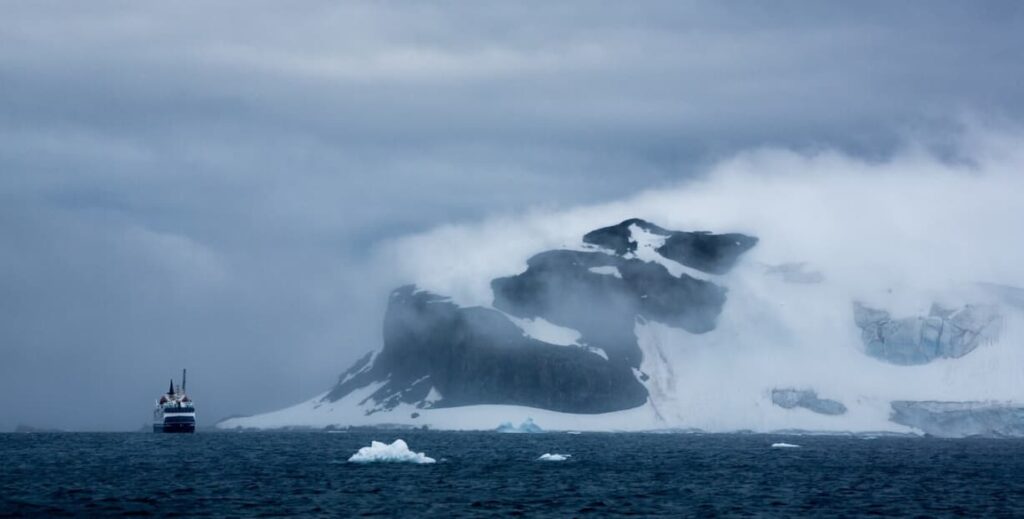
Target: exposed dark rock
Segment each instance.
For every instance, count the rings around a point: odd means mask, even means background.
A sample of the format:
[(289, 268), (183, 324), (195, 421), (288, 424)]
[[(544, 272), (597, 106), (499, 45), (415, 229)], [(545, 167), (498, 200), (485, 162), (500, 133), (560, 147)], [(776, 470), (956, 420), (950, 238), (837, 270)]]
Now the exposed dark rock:
[(985, 342), (997, 338), (1002, 320), (994, 307), (982, 305), (966, 305), (958, 309), (946, 308), (934, 303), (928, 316), (893, 319), (888, 312), (870, 308), (859, 303), (854, 303), (854, 322), (860, 327), (867, 354), (893, 364), (908, 365), (924, 364), (939, 358), (959, 358), (969, 353)]
[(657, 252), (667, 258), (695, 269), (713, 274), (725, 274), (734, 266), (740, 255), (756, 245), (758, 238), (740, 234), (727, 234), (719, 235), (702, 232), (676, 232), (667, 239), (662, 247), (658, 248)]
[[(526, 318), (541, 317), (555, 324), (579, 330), (583, 343), (604, 349), (612, 362), (638, 367), (642, 359), (634, 332), (635, 320), (639, 316), (697, 333), (711, 331), (725, 301), (725, 289), (714, 284), (685, 275), (677, 278), (661, 265), (602, 253), (559, 250), (539, 254), (529, 259), (527, 270), (519, 275), (493, 280), (491, 284), (495, 297), (494, 306), (515, 316)], [(616, 266), (621, 277), (597, 274), (589, 269), (604, 266)]]
[(390, 409), (401, 403), (423, 403), (432, 386), (443, 396), (431, 407), (445, 407), (478, 404), (498, 404), (521, 405), (574, 413), (600, 413), (637, 407), (646, 401), (647, 393), (628, 367), (614, 364), (582, 349), (552, 345), (526, 337), (506, 316), (497, 311), (481, 308), (460, 308), (441, 297), (409, 287), (398, 288), (392, 295), (384, 323), (384, 347), (367, 370), (359, 372), (329, 394), (327, 399), (336, 400), (355, 389), (373, 382), (387, 382), (368, 399), (375, 404), (370, 411)]
[(955, 438), (974, 436), (995, 437), (1024, 437), (1024, 406), (1006, 403), (978, 402), (897, 401), (891, 404), (892, 412), (890, 418), (893, 422), (912, 427), (932, 436)]
[(635, 252), (638, 243), (633, 239), (630, 227), (636, 226), (650, 233), (662, 236), (670, 236), (671, 232), (658, 226), (641, 219), (633, 218), (612, 226), (601, 228), (587, 233), (583, 238), (583, 242), (612, 250), (619, 255), (624, 255), (630, 252)]
[(616, 225), (599, 229), (586, 234), (583, 239), (584, 242), (613, 250), (620, 255), (636, 251), (637, 242), (633, 236), (631, 228), (636, 227), (649, 233), (665, 237), (664, 243), (655, 251), (667, 258), (689, 267), (712, 274), (724, 274), (732, 268), (741, 254), (753, 247), (759, 240), (755, 237), (734, 233), (717, 235), (704, 231), (690, 232), (670, 231), (640, 219), (628, 219)]
[(784, 389), (776, 389), (772, 390), (771, 397), (774, 404), (786, 409), (793, 409), (798, 407), (805, 408), (816, 413), (828, 415), (838, 415), (845, 414), (847, 410), (846, 406), (840, 402), (835, 400), (819, 398), (816, 392), (812, 390), (800, 390), (789, 388)]
[[(531, 258), (524, 273), (491, 281), (497, 310), (459, 307), (445, 298), (406, 286), (393, 291), (383, 324), (384, 346), (375, 356), (367, 355), (345, 372), (323, 402), (331, 402), (373, 385), (376, 389), (358, 404), (369, 413), (392, 409), (403, 403), (425, 408), (486, 404), (520, 405), (573, 413), (600, 413), (627, 409), (644, 404), (649, 396), (641, 381), (648, 377), (638, 371), (642, 358), (634, 331), (638, 317), (699, 333), (712, 330), (725, 302), (725, 288), (687, 275), (675, 277), (662, 265), (623, 256), (637, 244), (630, 236), (630, 224), (666, 236), (662, 254), (673, 254), (694, 267), (719, 272), (729, 269), (738, 255), (757, 241), (742, 235), (718, 235), (671, 232), (641, 220), (629, 220), (620, 225), (588, 233), (586, 240), (618, 251), (619, 255), (561, 250), (544, 252)], [(502, 311), (523, 318), (539, 318), (580, 331), (582, 347), (555, 346), (526, 336)], [(603, 351), (608, 359), (592, 353), (594, 347)], [(600, 272), (602, 266), (613, 274)]]

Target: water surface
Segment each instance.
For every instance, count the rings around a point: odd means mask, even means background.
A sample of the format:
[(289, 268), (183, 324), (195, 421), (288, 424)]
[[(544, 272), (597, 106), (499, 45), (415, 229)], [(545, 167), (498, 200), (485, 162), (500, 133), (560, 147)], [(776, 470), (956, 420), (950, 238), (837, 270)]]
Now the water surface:
[[(1024, 516), (1024, 440), (945, 440), (921, 438), (885, 438), (803, 437), (768, 435), (618, 434), (523, 434), (363, 431), (344, 433), (199, 433), (194, 435), (122, 434), (0, 434), (0, 513), (20, 515), (133, 514), (171, 516), (349, 515), (450, 517), (459, 516), (523, 515), (532, 517), (633, 514), (646, 516), (667, 515), (913, 515)], [(400, 437), (413, 449), (438, 459), (435, 465), (351, 464), (345, 460), (372, 439), (389, 442)], [(539, 462), (535, 459), (543, 453), (571, 453), (569, 462)], [(799, 444), (801, 448), (770, 448), (777, 442)]]

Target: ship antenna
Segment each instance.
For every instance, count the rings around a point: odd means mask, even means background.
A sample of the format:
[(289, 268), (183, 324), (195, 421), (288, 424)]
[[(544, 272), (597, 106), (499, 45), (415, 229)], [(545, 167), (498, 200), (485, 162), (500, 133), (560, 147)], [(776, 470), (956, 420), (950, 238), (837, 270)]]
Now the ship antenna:
[(186, 369), (183, 369), (182, 380), (181, 390), (183, 394), (186, 392)]

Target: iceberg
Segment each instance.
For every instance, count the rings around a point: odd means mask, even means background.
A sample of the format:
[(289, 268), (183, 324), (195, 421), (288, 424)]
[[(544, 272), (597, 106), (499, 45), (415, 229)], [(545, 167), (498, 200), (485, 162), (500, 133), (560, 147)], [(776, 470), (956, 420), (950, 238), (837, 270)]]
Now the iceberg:
[(772, 443), (771, 448), (800, 448), (800, 446), (795, 444), (786, 443), (780, 442), (776, 443)]
[(545, 453), (536, 460), (541, 461), (565, 461), (567, 460), (572, 456), (569, 454)]
[(542, 428), (535, 424), (532, 418), (528, 418), (518, 426), (513, 425), (511, 422), (505, 422), (499, 425), (495, 430), (496, 432), (503, 433), (541, 433), (545, 431)]
[(410, 450), (405, 442), (401, 439), (396, 439), (393, 443), (387, 444), (382, 442), (372, 441), (370, 446), (361, 448), (347, 460), (354, 463), (401, 463), (430, 464), (435, 463), (435, 459), (428, 457), (423, 453), (417, 453)]

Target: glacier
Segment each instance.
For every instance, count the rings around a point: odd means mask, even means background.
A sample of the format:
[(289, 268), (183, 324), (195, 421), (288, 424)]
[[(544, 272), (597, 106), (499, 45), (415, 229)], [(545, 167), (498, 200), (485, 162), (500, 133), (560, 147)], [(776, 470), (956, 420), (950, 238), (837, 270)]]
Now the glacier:
[(726, 162), (705, 183), (639, 196), (626, 202), (441, 229), (396, 242), (393, 264), (412, 283), (393, 292), (385, 318), (384, 343), (343, 374), (335, 387), (291, 408), (221, 421), (219, 429), (379, 426), (483, 431), (533, 418), (548, 431), (780, 431), (900, 433), (951, 436), (1017, 436), (1022, 434), (1024, 308), (1022, 298), (1024, 251), (1011, 239), (1024, 212), (1009, 186), (1018, 186), (1019, 152), (1000, 148), (964, 167), (909, 153), (884, 164), (867, 164), (830, 154), (811, 156), (765, 151)]

